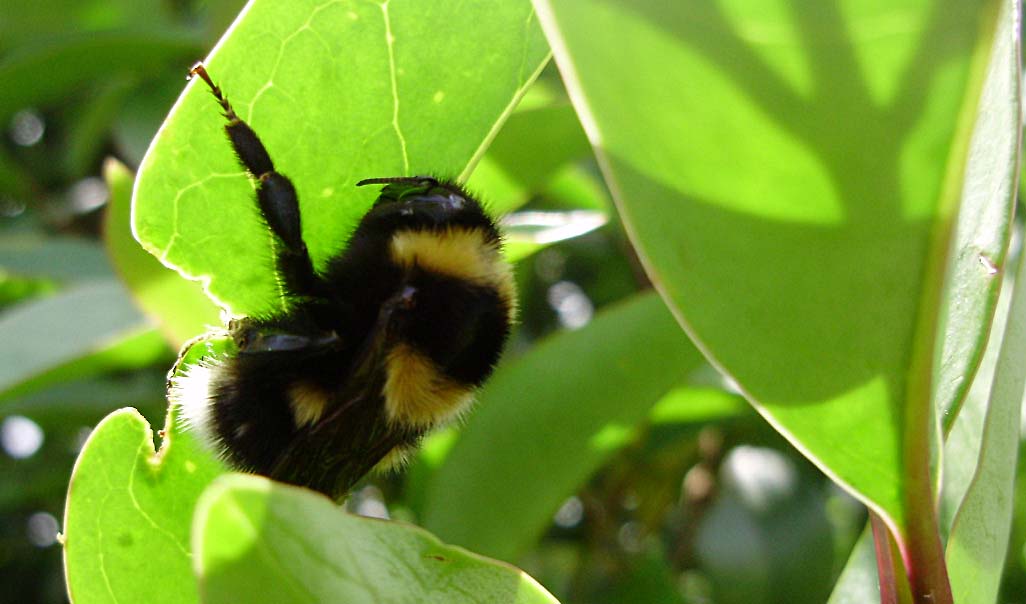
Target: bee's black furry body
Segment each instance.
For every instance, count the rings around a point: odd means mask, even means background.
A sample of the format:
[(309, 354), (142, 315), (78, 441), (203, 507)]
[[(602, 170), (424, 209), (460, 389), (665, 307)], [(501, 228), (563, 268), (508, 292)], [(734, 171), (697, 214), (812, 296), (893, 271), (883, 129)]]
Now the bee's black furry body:
[(516, 302), (509, 268), (500, 255), (500, 233), (480, 205), (457, 184), (426, 177), (375, 179), (360, 184), (385, 184), (380, 196), (356, 228), (343, 252), (329, 260), (323, 272), (315, 272), (301, 237), (298, 201), (290, 181), (278, 173), (255, 133), (237, 117), (200, 66), (194, 71), (209, 83), (229, 119), (228, 134), (242, 164), (259, 180), (257, 199), (264, 219), (282, 244), (275, 262), (286, 296), (286, 309), (278, 314), (235, 321), (229, 328), (239, 353), (205, 361), (172, 380), (171, 398), (181, 404), (186, 421), (232, 465), (340, 497), (374, 465), (390, 464), (414, 446), (427, 431), (454, 418), (467, 407), (474, 389), (490, 375), (509, 332)]

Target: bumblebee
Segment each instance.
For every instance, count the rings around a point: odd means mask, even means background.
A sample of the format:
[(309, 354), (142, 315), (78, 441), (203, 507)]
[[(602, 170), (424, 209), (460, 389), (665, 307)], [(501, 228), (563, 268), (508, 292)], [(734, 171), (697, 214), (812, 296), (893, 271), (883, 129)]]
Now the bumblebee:
[(380, 194), (340, 252), (328, 259), (322, 271), (315, 269), (302, 236), (300, 208), (295, 187), (276, 168), (255, 131), (240, 118), (200, 63), (189, 72), (206, 82), (227, 119), (226, 132), (240, 163), (256, 181), (256, 200), (263, 220), (276, 239), (275, 269), (284, 294), (284, 312), (232, 320), (228, 327), (235, 352), (207, 358), (170, 378), (168, 400), (180, 406), (183, 422), (232, 467), (310, 488), (340, 500), (370, 469), (395, 467), (411, 452), (426, 433), (459, 417), (471, 404), (475, 390), (491, 375), (507, 339), (515, 313), (516, 297), (510, 265), (501, 256), (502, 239), (495, 222), (465, 189), (453, 181), (421, 176), (367, 178), (356, 186), (382, 186)]

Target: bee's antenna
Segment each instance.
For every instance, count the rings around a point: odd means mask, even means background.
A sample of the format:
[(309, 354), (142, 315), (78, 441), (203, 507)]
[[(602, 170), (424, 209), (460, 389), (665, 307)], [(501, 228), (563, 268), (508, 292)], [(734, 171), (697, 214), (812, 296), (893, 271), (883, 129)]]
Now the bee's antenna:
[(219, 103), (224, 111), (224, 117), (231, 122), (235, 122), (240, 121), (227, 99), (223, 95), (220, 88), (216, 86), (206, 70), (203, 62), (197, 62), (190, 70), (186, 80), (190, 80), (197, 75), (210, 87), (212, 93)]

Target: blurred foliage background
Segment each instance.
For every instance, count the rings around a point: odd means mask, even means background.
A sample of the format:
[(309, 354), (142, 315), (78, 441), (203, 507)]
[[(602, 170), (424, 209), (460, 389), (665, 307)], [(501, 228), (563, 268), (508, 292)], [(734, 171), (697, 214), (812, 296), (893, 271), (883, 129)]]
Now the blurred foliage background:
[[(113, 191), (103, 175), (117, 169), (110, 158), (134, 170), (182, 87), (187, 68), (210, 49), (243, 5), (239, 0), (54, 0), (45, 3), (7, 0), (0, 5), (0, 498), (0, 582), (3, 602), (66, 602), (57, 534), (71, 465), (91, 427), (114, 408), (136, 406), (155, 427), (164, 424), (164, 377), (177, 349), (137, 307), (107, 255), (106, 247), (125, 240), (128, 222), (107, 212)], [(865, 511), (798, 454), (741, 400), (709, 365), (703, 365), (687, 377), (687, 387), (706, 392), (704, 408), (677, 412), (672, 393), (656, 405), (644, 427), (613, 439), (616, 450), (607, 463), (561, 503), (542, 539), (515, 561), (564, 602), (824, 602), (864, 523)], [(541, 172), (531, 191), (530, 209), (584, 206), (602, 205), (611, 220), (598, 230), (551, 245), (517, 264), (522, 300), (521, 325), (509, 356), (518, 356), (552, 333), (583, 328), (607, 306), (650, 287), (613, 211), (580, 131), (560, 135), (579, 152), (560, 169)], [(420, 475), (429, 464), (415, 464), (407, 474), (371, 479), (347, 504), (355, 513), (417, 520)], [(1026, 465), (1020, 463), (1017, 506), (1001, 601), (1021, 601), (1026, 587)], [(570, 111), (558, 74), (550, 65), (524, 103), (555, 99), (556, 111)], [(548, 132), (544, 119), (515, 129), (516, 115), (493, 153), (516, 153), (521, 137), (538, 139)], [(445, 449), (444, 435), (429, 443), (425, 457)]]

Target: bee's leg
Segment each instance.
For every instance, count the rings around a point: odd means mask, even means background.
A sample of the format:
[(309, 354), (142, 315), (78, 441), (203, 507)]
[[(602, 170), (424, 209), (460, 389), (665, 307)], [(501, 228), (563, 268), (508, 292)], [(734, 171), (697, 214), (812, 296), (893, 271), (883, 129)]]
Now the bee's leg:
[(229, 324), (229, 331), (240, 354), (281, 353), (318, 354), (339, 348), (342, 343), (337, 333), (314, 330), (307, 327), (270, 322), (264, 323), (247, 318), (232, 320)]
[(271, 158), (253, 129), (239, 118), (219, 88), (215, 85), (202, 64), (198, 64), (192, 68), (190, 75), (198, 75), (207, 83), (223, 110), (228, 123), (224, 128), (241, 163), (258, 181), (257, 199), (264, 220), (284, 245), (277, 255), (277, 269), (289, 293), (301, 296), (316, 295), (322, 283), (314, 271), (306, 245), (302, 238), (300, 213), (297, 194), (289, 179), (275, 170)]

